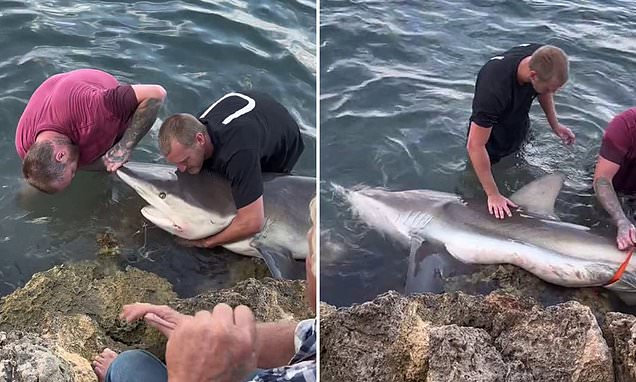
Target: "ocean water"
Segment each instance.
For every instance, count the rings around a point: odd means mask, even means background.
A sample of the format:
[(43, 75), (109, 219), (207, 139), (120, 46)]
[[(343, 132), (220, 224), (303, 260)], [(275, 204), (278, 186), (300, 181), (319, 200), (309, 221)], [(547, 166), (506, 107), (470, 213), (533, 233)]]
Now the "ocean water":
[[(636, 66), (635, 4), (629, 1), (326, 1), (321, 2), (320, 84), (321, 174), (321, 300), (341, 306), (364, 301), (390, 289), (403, 291), (406, 277), (408, 250), (367, 228), (354, 218), (333, 184), (347, 188), (361, 185), (385, 187), (390, 190), (427, 189), (457, 193), (469, 198), (485, 198), (473, 176), (465, 149), (467, 129), (477, 71), (491, 57), (521, 43), (538, 42), (560, 46), (570, 56), (570, 80), (555, 98), (558, 120), (576, 133), (576, 144), (564, 147), (551, 131), (537, 100), (531, 111), (531, 138), (521, 153), (498, 164), (493, 171), (501, 192), (507, 196), (538, 176), (558, 171), (565, 175), (565, 185), (557, 201), (556, 210), (562, 220), (590, 226), (604, 234), (615, 235), (606, 215), (595, 202), (591, 182), (603, 130), (613, 116), (636, 104), (634, 73)], [(447, 276), (457, 270), (445, 269)]]
[[(304, 133), (306, 149), (295, 169), (298, 174), (315, 176), (316, 98), (316, 6), (314, 2), (303, 0), (267, 2), (244, 0), (218, 1), (95, 1), (0, 1), (0, 202), (0, 296), (6, 295), (29, 280), (32, 274), (65, 262), (90, 259), (120, 266), (133, 265), (167, 278), (181, 295), (191, 295), (203, 289), (226, 286), (233, 281), (232, 265), (242, 258), (223, 250), (188, 249), (177, 246), (170, 235), (146, 223), (139, 212), (144, 203), (130, 188), (107, 173), (79, 173), (70, 188), (56, 195), (44, 195), (32, 189), (22, 180), (21, 164), (14, 147), (15, 128), (31, 94), (47, 77), (60, 72), (89, 67), (107, 71), (125, 83), (161, 84), (168, 91), (168, 97), (151, 132), (143, 139), (133, 155), (134, 161), (163, 162), (158, 150), (157, 133), (161, 120), (176, 112), (196, 113), (230, 90), (251, 89), (268, 92), (288, 108), (299, 123)], [(98, 237), (106, 233), (112, 235), (121, 247), (121, 255), (109, 258), (98, 255)]]

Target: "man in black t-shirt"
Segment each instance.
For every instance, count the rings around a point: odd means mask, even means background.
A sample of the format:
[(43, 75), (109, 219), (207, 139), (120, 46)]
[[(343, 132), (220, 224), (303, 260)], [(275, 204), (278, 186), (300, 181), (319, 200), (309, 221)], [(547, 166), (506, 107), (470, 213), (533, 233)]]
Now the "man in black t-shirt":
[(575, 137), (572, 131), (558, 122), (554, 105), (553, 94), (567, 82), (569, 69), (568, 58), (562, 50), (554, 46), (535, 44), (522, 44), (490, 59), (481, 69), (477, 77), (467, 140), (467, 148), (470, 159), (481, 184), (488, 197), (488, 208), (490, 213), (502, 219), (507, 215), (512, 216), (509, 206), (516, 207), (514, 203), (500, 194), (492, 175), (491, 166), (502, 158), (518, 151), (527, 137), (530, 124), (528, 113), (534, 98), (538, 96), (540, 104), (553, 131), (566, 144), (573, 144)]
[(196, 117), (189, 114), (176, 114), (165, 120), (160, 129), (159, 138), (161, 151), (168, 161), (176, 165), (179, 171), (197, 174), (202, 169), (215, 172), (227, 178), (230, 182), (232, 193), (237, 210), (237, 214), (231, 224), (218, 234), (205, 239), (181, 242), (188, 245), (210, 248), (244, 239), (260, 232), (264, 223), (262, 172), (289, 173), (299, 158), (304, 148), (299, 126), (283, 106), (266, 94), (248, 91), (228, 93), (212, 104)]

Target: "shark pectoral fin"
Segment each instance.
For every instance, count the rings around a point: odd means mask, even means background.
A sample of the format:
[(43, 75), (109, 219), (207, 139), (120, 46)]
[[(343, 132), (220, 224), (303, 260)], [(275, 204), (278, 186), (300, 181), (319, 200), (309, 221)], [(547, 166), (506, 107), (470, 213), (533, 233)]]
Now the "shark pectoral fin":
[(279, 279), (302, 280), (306, 278), (305, 265), (305, 260), (297, 260), (293, 258), (289, 250), (281, 249), (277, 249), (261, 246), (256, 248), (261, 255), (273, 277)]
[(410, 242), (410, 250), (409, 254), (407, 275), (406, 282), (406, 289), (407, 293), (410, 282), (416, 275), (418, 271), (418, 267), (420, 260), (418, 257), (418, 252), (424, 241), (425, 240), (415, 235), (411, 237)]
[(530, 214), (540, 217), (553, 220), (559, 220), (554, 211), (554, 204), (563, 184), (563, 177), (559, 174), (550, 174), (542, 177), (526, 185), (509, 197), (511, 201), (517, 204)]

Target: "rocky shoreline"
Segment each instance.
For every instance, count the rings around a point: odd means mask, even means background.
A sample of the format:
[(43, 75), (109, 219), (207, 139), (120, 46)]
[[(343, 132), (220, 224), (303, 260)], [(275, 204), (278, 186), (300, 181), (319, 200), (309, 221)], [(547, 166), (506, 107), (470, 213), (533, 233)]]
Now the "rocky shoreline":
[(305, 282), (276, 280), (269, 278), (244, 280), (231, 288), (208, 292), (191, 298), (178, 298), (169, 282), (154, 274), (130, 267), (124, 270), (104, 268), (92, 261), (57, 266), (47, 271), (35, 274), (26, 285), (0, 300), (0, 382), (44, 381), (51, 382), (73, 382), (97, 381), (90, 367), (90, 360), (106, 346), (118, 352), (134, 348), (147, 349), (163, 359), (165, 340), (159, 332), (141, 322), (126, 324), (117, 319), (123, 305), (135, 302), (145, 302), (168, 305), (184, 313), (191, 313), (204, 309), (210, 309), (220, 301), (232, 305), (244, 304), (252, 308), (258, 321), (313, 318), (304, 299)]
[[(323, 303), (321, 307), (321, 381), (549, 381), (636, 382), (636, 316), (614, 311), (608, 293), (597, 288), (569, 289), (550, 285), (512, 266), (489, 266), (472, 275), (450, 277), (444, 281), (446, 293), (404, 296), (396, 292), (387, 292), (368, 302), (338, 309)], [(26, 285), (0, 300), (0, 382), (19, 381), (83, 382), (96, 380), (89, 361), (106, 346), (118, 351), (134, 348), (147, 349), (162, 358), (166, 340), (156, 331), (140, 322), (125, 324), (116, 318), (124, 304), (139, 301), (169, 305), (184, 313), (211, 308), (219, 302), (251, 306), (259, 320), (301, 319), (313, 316), (304, 302), (304, 282), (249, 278), (231, 288), (209, 292), (190, 298), (178, 298), (170, 283), (154, 274), (130, 267), (124, 270), (105, 267), (90, 261), (55, 267), (34, 275)], [(485, 295), (477, 294), (490, 289)]]
[[(447, 293), (404, 296), (396, 292), (387, 292), (368, 302), (338, 309), (323, 303), (321, 307), (321, 382), (362, 380), (385, 381), (476, 381), (552, 381), (629, 382), (636, 381), (636, 319), (633, 315), (614, 312), (605, 291), (596, 288), (580, 289), (561, 288), (546, 283), (513, 266), (489, 266), (475, 274), (445, 280)], [(473, 291), (483, 289), (485, 283), (492, 291), (486, 295), (466, 294), (458, 289)], [(549, 307), (540, 302), (550, 300)]]

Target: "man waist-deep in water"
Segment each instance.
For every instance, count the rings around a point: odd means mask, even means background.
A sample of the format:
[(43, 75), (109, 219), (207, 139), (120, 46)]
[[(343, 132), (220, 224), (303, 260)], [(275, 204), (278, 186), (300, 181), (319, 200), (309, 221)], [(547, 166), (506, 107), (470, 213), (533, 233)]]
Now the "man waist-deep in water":
[(554, 104), (553, 95), (567, 82), (569, 69), (568, 58), (561, 49), (549, 45), (531, 44), (523, 44), (490, 59), (481, 69), (477, 77), (468, 132), (467, 149), (472, 165), (488, 198), (488, 208), (490, 213), (501, 219), (512, 215), (509, 206), (516, 207), (514, 203), (500, 193), (492, 175), (491, 166), (502, 158), (518, 151), (527, 137), (530, 124), (528, 113), (535, 97), (539, 98), (540, 104), (553, 131), (566, 144), (573, 144), (575, 137), (571, 130), (558, 122)]

